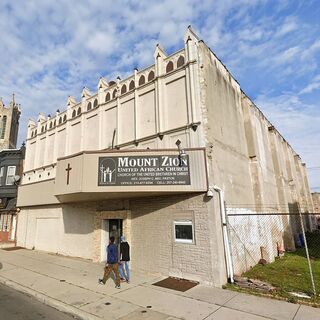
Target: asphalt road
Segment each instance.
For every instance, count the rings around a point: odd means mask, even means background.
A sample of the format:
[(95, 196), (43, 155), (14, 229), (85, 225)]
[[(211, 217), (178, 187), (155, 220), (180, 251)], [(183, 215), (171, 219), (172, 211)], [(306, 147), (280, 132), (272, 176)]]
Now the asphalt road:
[(34, 298), (26, 294), (21, 293), (1, 284), (0, 285), (0, 319), (3, 320), (65, 320), (76, 320), (73, 316), (60, 312), (55, 309), (41, 303)]

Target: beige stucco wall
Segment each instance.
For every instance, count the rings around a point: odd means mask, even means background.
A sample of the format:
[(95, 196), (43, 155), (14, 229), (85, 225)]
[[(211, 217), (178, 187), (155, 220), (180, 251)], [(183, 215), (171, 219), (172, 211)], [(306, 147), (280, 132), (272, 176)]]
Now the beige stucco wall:
[(21, 209), (18, 215), (17, 245), (25, 247), (29, 249), (35, 248), (36, 249), (67, 255), (91, 259), (92, 257), (94, 212), (90, 206), (83, 206), (63, 205), (61, 206), (33, 207)]

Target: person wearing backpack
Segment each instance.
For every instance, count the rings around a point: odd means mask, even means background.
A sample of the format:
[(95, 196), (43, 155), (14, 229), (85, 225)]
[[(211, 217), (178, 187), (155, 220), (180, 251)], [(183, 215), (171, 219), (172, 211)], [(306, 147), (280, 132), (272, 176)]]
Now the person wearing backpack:
[(111, 272), (112, 270), (114, 274), (116, 279), (116, 284), (115, 288), (120, 289), (120, 278), (118, 268), (118, 249), (116, 244), (114, 243), (115, 239), (113, 236), (111, 236), (109, 245), (107, 247), (107, 260), (106, 265), (104, 269), (104, 274), (103, 279), (99, 279), (99, 284), (104, 285), (106, 282)]

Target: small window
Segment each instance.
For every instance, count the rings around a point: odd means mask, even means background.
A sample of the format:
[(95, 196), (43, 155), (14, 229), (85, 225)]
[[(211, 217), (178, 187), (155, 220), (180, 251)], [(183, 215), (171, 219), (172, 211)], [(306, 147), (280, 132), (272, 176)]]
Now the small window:
[(184, 57), (182, 56), (180, 56), (177, 61), (177, 68), (178, 68), (184, 65)]
[(108, 92), (106, 96), (105, 101), (106, 102), (110, 101), (110, 93)]
[(98, 101), (96, 98), (94, 101), (93, 108), (97, 108), (98, 106)]
[(193, 222), (190, 220), (186, 220), (184, 221), (174, 221), (174, 228), (175, 242), (182, 243), (186, 243), (193, 244), (194, 242), (194, 237)]
[(145, 85), (145, 78), (143, 74), (139, 79), (139, 86), (143, 85), (144, 83)]
[(87, 106), (87, 111), (91, 110), (92, 106), (91, 102), (89, 102)]
[(166, 67), (166, 73), (173, 71), (174, 67), (173, 62), (171, 61), (169, 61)]
[(116, 88), (113, 92), (113, 96), (112, 96), (114, 100), (116, 97), (117, 92)]
[(125, 94), (127, 92), (127, 88), (125, 84), (124, 84), (121, 89), (121, 94)]
[(1, 167), (0, 170), (0, 186), (4, 185), (3, 184), (4, 169), (4, 167)]
[(65, 116), (64, 114), (63, 121), (64, 122), (66, 122), (67, 118), (66, 114)]
[(7, 170), (6, 185), (13, 185), (14, 183), (14, 178), (16, 171), (16, 166), (8, 166)]
[(50, 122), (50, 130), (52, 128), (53, 124), (54, 123)]
[(77, 111), (77, 115), (80, 115), (81, 113), (81, 108), (79, 107)]
[(44, 131), (44, 126), (42, 126), (41, 131), (42, 134)]
[(56, 120), (54, 120), (54, 123), (53, 125), (55, 128), (56, 124)]
[(76, 115), (76, 110), (73, 110), (72, 115), (72, 117), (73, 119)]
[(35, 137), (34, 136), (34, 132), (31, 132), (31, 138)]
[(129, 85), (129, 91), (133, 90), (135, 88), (135, 84), (133, 80), (132, 80)]
[(148, 76), (148, 82), (153, 80), (155, 76), (154, 71), (151, 71)]
[(63, 123), (62, 122), (62, 117), (60, 117), (59, 120), (59, 124)]

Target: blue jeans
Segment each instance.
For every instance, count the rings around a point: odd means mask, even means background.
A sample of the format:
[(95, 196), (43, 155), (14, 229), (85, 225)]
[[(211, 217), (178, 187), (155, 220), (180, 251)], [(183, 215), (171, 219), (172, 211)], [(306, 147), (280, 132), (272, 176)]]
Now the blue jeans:
[[(129, 262), (130, 261), (121, 261), (121, 263), (119, 265), (119, 270), (120, 278), (122, 279), (126, 279), (128, 282), (130, 279)], [(124, 272), (124, 266), (125, 268), (125, 275)]]

